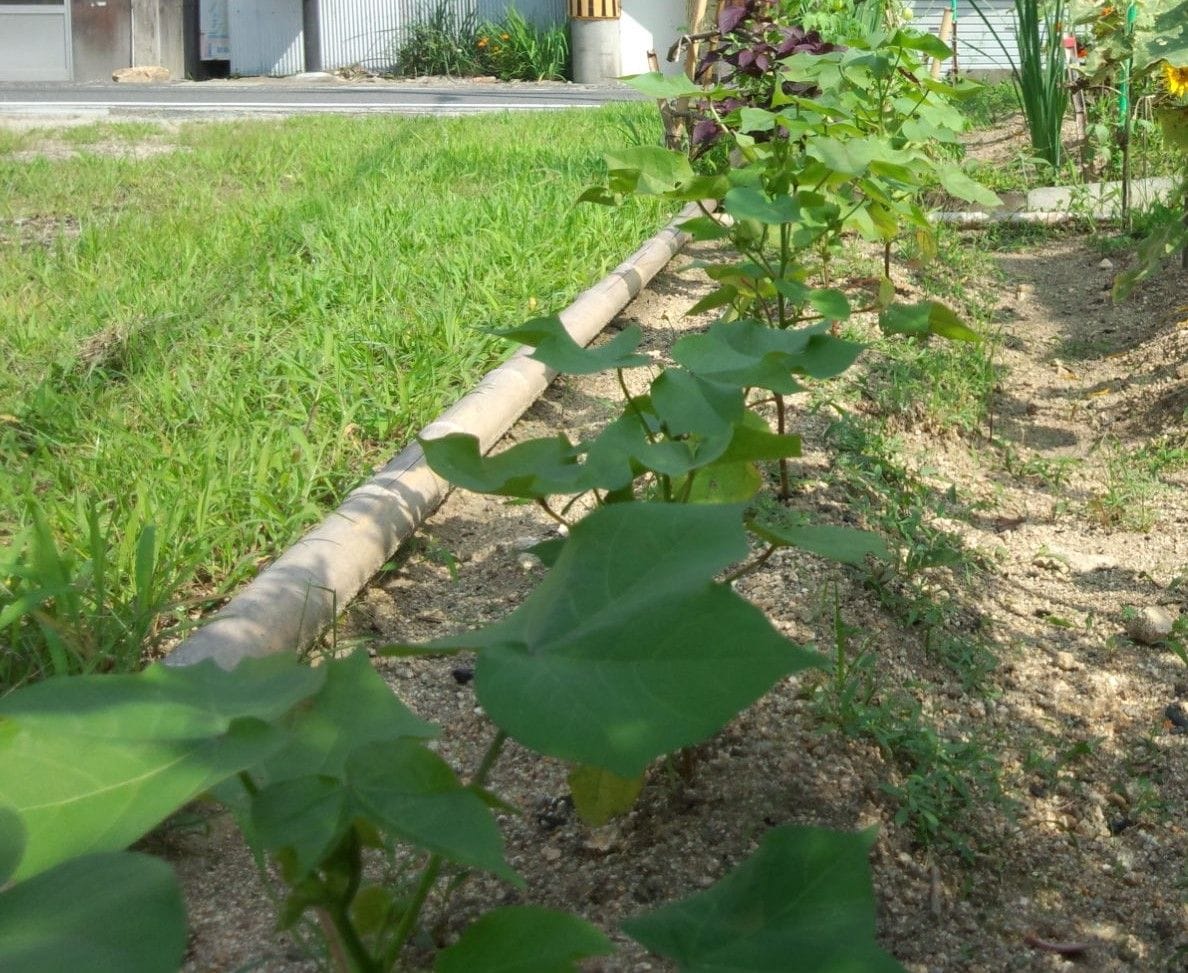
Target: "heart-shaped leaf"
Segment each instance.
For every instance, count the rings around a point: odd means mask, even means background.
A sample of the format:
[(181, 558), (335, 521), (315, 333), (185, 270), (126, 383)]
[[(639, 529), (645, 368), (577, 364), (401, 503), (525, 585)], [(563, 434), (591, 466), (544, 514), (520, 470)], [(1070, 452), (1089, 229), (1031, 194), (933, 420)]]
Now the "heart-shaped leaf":
[(770, 543), (782, 546), (791, 546), (835, 561), (862, 567), (868, 555), (886, 561), (890, 556), (886, 543), (882, 537), (872, 532), (841, 526), (810, 524), (792, 526), (753, 522), (748, 525), (753, 532)]
[(86, 971), (90, 973), (174, 973), (181, 965), (186, 945), (186, 918), (180, 888), (169, 865), (148, 855), (117, 852), (78, 857), (0, 892), (0, 968), (7, 973), (46, 973), (50, 971)]
[(438, 954), (434, 973), (575, 973), (577, 961), (589, 957), (609, 954), (614, 951), (613, 944), (601, 931), (575, 916), (536, 906), (509, 906), (488, 911), (467, 928), (457, 943)]
[(292, 884), (312, 871), (342, 837), (348, 828), (348, 793), (339, 779), (325, 776), (309, 776), (285, 780), (263, 788), (252, 798), (251, 813), (253, 837), (265, 848), (273, 852), (285, 850), (291, 853), (291, 864), (284, 878)]
[(348, 785), (355, 800), (375, 823), (420, 847), (461, 864), (486, 870), (518, 886), (523, 882), (504, 860), (502, 837), (486, 803), (475, 791), (462, 785), (446, 762), (414, 740), (400, 740), (389, 743), (372, 744), (356, 749), (347, 762)]
[(477, 437), (464, 433), (454, 433), (437, 438), (419, 440), (430, 468), (452, 484), (480, 493), (531, 499), (566, 493), (579, 493), (590, 488), (588, 473), (578, 462), (578, 451), (564, 435), (526, 441), (489, 456), (482, 455)]
[(674, 190), (695, 175), (686, 154), (654, 146), (632, 146), (607, 154), (606, 161), (612, 189), (621, 192), (658, 195)]
[(790, 330), (773, 329), (756, 321), (745, 320), (714, 325), (702, 333), (683, 337), (674, 346), (673, 357), (688, 370), (712, 382), (728, 385), (765, 388), (781, 394), (789, 394), (800, 389), (792, 374), (804, 374), (817, 378), (831, 378), (848, 368), (862, 351), (862, 346), (827, 334), (828, 324)]
[(270, 724), (321, 687), (326, 673), (304, 666), (288, 655), (245, 661), (233, 672), (225, 672), (212, 662), (182, 669), (155, 665), (136, 675), (55, 678), (15, 692), (0, 702), (0, 800), (21, 815), (27, 834), (27, 849), (15, 877), (25, 878), (78, 854), (125, 848), (188, 801), (271, 754), (284, 742), (284, 735)]
[(767, 832), (757, 852), (709, 890), (624, 923), (624, 930), (650, 950), (675, 962), (682, 973), (722, 973), (727, 970), (754, 973), (784, 973), (792, 968), (802, 973), (903, 973), (900, 964), (876, 944), (874, 900), (867, 858), (872, 841), (871, 834), (846, 834), (814, 828), (784, 826)]
[(506, 619), (485, 629), (437, 640), (432, 647), (481, 649), (476, 668), (477, 695), (490, 717), (518, 741), (543, 753), (608, 769), (623, 777), (634, 777), (659, 755), (704, 739), (764, 692), (779, 676), (820, 663), (817, 655), (786, 642), (759, 611), (712, 578), (718, 571), (748, 554), (740, 507), (633, 503), (597, 509), (574, 527), (555, 566), (529, 598)]
[(531, 356), (555, 371), (569, 374), (582, 375), (620, 368), (632, 368), (651, 364), (651, 358), (635, 351), (642, 339), (642, 329), (637, 325), (629, 325), (608, 341), (595, 347), (583, 347), (575, 341), (557, 315), (533, 319), (514, 328), (491, 331), (497, 335), (534, 348)]

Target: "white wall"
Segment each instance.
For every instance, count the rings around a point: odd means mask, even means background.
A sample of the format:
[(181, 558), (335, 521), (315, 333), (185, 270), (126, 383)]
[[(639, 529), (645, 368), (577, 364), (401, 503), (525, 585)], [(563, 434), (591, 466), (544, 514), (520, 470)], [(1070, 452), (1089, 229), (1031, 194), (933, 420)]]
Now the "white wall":
[[(958, 9), (956, 46), (960, 71), (1010, 70), (1010, 59), (1017, 59), (1014, 8), (1013, 0), (977, 0), (993, 28), (993, 33), (969, 0), (959, 0)], [(913, 26), (922, 31), (937, 35), (943, 13), (950, 5), (948, 0), (916, 0), (911, 4), (914, 16)], [(1005, 54), (994, 32), (1000, 37), (1011, 57)]]
[(672, 65), (666, 61), (667, 50), (688, 30), (688, 16), (686, 0), (623, 0), (620, 25), (622, 68), (624, 75), (648, 72), (647, 51), (655, 50), (660, 61), (662, 71), (667, 74), (680, 73), (683, 69), (683, 59)]

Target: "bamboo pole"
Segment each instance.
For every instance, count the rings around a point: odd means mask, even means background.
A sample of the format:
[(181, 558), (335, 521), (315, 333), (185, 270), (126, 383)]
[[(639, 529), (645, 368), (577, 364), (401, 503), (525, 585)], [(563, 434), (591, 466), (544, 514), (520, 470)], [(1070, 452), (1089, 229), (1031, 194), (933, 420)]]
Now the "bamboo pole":
[(705, 16), (708, 3), (708, 0), (694, 0), (689, 26), (690, 41), (686, 49), (685, 62), (685, 72), (690, 80), (696, 81), (696, 69), (698, 61), (698, 51), (699, 45), (695, 37), (700, 31), (701, 23)]

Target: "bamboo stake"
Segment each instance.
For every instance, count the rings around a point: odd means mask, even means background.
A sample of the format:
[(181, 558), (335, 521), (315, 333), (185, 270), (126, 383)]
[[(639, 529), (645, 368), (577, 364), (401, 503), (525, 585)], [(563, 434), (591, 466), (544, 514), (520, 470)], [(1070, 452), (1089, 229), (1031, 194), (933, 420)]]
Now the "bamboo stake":
[(698, 41), (693, 37), (699, 33), (702, 21), (705, 17), (708, 0), (694, 0), (693, 14), (690, 20), (689, 29), (690, 41), (686, 50), (685, 65), (685, 72), (690, 80), (696, 81), (696, 69), (698, 61)]

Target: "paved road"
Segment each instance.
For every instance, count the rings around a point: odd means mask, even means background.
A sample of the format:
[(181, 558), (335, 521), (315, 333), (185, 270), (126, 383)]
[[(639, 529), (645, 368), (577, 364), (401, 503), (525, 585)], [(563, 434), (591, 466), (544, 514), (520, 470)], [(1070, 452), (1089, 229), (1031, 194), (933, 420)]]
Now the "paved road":
[(520, 111), (593, 106), (642, 97), (628, 87), (553, 84), (439, 83), (391, 83), (347, 84), (336, 81), (264, 80), (247, 82), (224, 82), (141, 84), (0, 83), (0, 115), (143, 117), (329, 113), (459, 114), (509, 110)]

